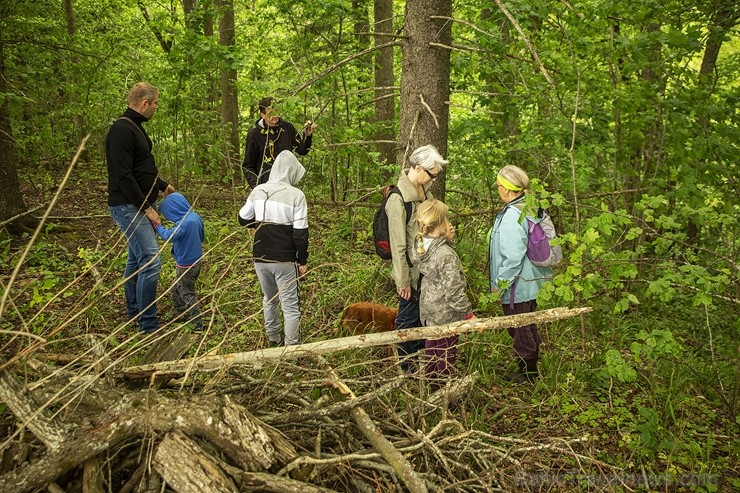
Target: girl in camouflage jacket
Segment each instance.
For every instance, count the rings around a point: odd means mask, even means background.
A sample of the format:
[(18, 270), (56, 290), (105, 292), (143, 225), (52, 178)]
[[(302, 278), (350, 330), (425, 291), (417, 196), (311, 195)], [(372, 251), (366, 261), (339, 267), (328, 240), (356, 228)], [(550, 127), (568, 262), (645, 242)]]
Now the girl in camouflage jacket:
[[(451, 246), (454, 238), (454, 228), (450, 223), (448, 217), (448, 208), (443, 202), (432, 199), (420, 204), (417, 209), (418, 234), (415, 241), (412, 259), (413, 263), (419, 266), (421, 280), (420, 299), (419, 303), (421, 323), (425, 326), (443, 325), (474, 317), (466, 293), (467, 286), (460, 260)], [(452, 336), (437, 340), (427, 340), (425, 345), (426, 367), (427, 377), (435, 381), (433, 385), (438, 385), (440, 380), (451, 373), (457, 358), (457, 336)]]

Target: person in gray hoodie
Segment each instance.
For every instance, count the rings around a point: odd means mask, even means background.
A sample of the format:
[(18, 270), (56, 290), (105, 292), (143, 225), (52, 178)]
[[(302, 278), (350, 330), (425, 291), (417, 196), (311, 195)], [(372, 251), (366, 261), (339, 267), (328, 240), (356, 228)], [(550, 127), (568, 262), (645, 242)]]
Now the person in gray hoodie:
[(295, 345), (301, 343), (299, 323), (301, 314), (298, 284), (298, 278), (307, 272), (308, 238), (307, 203), (304, 193), (294, 185), (304, 177), (305, 169), (291, 151), (285, 149), (276, 157), (267, 183), (256, 186), (249, 195), (244, 206), (239, 210), (238, 219), (241, 225), (256, 229), (253, 244), (253, 259), (263, 295), (265, 329), (270, 347), (280, 346), (282, 342), (278, 305), (282, 307), (284, 323), (284, 345)]
[(177, 192), (173, 192), (163, 199), (159, 206), (159, 210), (166, 219), (174, 223), (173, 228), (167, 228), (160, 224), (155, 227), (157, 234), (163, 239), (172, 244), (172, 251), (176, 265), (176, 279), (171, 290), (174, 309), (178, 320), (185, 321), (193, 323), (195, 330), (202, 330), (203, 325), (201, 313), (197, 298), (196, 283), (201, 271), (202, 245), (205, 236), (204, 223), (200, 216), (192, 210), (191, 206), (185, 197)]
[[(419, 307), (421, 323), (425, 326), (439, 326), (475, 317), (466, 293), (467, 286), (460, 259), (452, 247), (455, 231), (448, 218), (448, 208), (443, 202), (433, 199), (429, 199), (418, 205), (416, 217), (418, 230), (412, 255), (413, 264), (418, 266), (420, 277), (420, 294)], [(451, 374), (457, 359), (457, 335), (434, 340), (425, 340), (426, 377), (431, 381), (432, 387), (439, 387), (442, 380)]]

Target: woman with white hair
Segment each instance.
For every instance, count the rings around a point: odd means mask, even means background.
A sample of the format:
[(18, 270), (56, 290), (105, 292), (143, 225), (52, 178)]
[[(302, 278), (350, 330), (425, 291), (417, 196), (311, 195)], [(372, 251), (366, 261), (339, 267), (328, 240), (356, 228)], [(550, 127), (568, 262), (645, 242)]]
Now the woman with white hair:
[[(401, 171), (397, 185), (399, 193), (389, 194), (385, 209), (388, 219), (389, 238), (392, 255), (393, 277), (399, 297), (399, 309), (396, 321), (396, 330), (421, 326), (418, 301), (419, 275), (418, 266), (413, 266), (411, 260), (411, 252), (417, 232), (416, 210), (418, 205), (425, 200), (433, 198), (428, 189), (448, 161), (443, 158), (434, 146), (426, 145), (416, 149), (409, 158), (410, 167)], [(399, 344), (398, 353), (402, 360), (401, 365), (404, 371), (412, 372), (416, 370), (416, 365), (406, 357), (424, 348), (425, 340), (403, 342)]]

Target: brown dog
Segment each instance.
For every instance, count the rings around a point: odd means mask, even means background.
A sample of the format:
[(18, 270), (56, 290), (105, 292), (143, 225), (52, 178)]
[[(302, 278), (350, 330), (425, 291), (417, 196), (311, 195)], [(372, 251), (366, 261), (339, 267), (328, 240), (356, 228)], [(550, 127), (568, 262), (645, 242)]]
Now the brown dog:
[(357, 335), (371, 333), (390, 331), (395, 329), (395, 320), (398, 312), (398, 308), (393, 308), (373, 303), (363, 302), (351, 304), (345, 308), (342, 317), (342, 326), (348, 335)]

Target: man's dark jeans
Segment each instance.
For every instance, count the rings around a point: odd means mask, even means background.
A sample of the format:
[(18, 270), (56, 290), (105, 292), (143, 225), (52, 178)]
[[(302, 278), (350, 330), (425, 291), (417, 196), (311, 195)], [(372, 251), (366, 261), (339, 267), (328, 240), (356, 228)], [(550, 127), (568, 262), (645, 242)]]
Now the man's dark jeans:
[[(399, 307), (398, 314), (396, 318), (396, 330), (420, 327), (422, 326), (420, 319), (418, 301), (410, 300), (399, 298)], [(401, 366), (404, 371), (415, 371), (417, 366), (406, 356), (416, 353), (425, 347), (425, 340), (416, 340), (414, 341), (407, 341), (399, 343), (398, 348), (398, 356), (402, 359)]]

